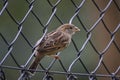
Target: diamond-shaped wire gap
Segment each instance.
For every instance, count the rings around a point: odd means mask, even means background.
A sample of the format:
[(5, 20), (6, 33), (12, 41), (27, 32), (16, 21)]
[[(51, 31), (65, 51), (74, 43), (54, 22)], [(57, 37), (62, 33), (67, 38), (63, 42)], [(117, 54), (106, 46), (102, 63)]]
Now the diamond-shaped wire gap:
[[(30, 13), (28, 17), (27, 17), (25, 22), (23, 24), (24, 27), (21, 33), (21, 34), (26, 41), (29, 45), (31, 48), (33, 48), (33, 47), (36, 43), (38, 39), (40, 39), (43, 34), (43, 28), (42, 27), (37, 20), (36, 17), (33, 17), (35, 16)], [(32, 50), (32, 49), (31, 49), (31, 50)]]
[[(94, 69), (99, 60), (99, 56), (100, 55), (96, 54), (96, 52), (91, 44), (88, 42), (83, 51), (80, 58), (81, 58), (83, 62), (86, 66), (88, 71), (90, 71)], [(96, 65), (91, 65), (93, 63)], [(95, 58), (96, 61), (94, 61)], [(87, 67), (90, 66), (92, 67)]]
[(19, 1), (13, 1), (15, 2), (10, 1), (9, 3), (9, 7), (7, 7), (7, 8), (12, 15), (13, 17), (14, 15), (14, 18), (20, 22), (23, 18), (25, 14), (26, 14), (29, 9), (29, 5), (23, 0)]
[(29, 14), (33, 7), (32, 5), (28, 10), (26, 14), (24, 16), (21, 21), (18, 22), (14, 16), (13, 15), (12, 16), (10, 12), (6, 7), (6, 10), (8, 14), (15, 23), (18, 24), (18, 29), (20, 30), (22, 27), (22, 25)]
[[(56, 6), (51, 3), (53, 2), (51, 0), (50, 2), (51, 8), (52, 6), (54, 10), (54, 6), (57, 8), (57, 12), (56, 12), (55, 16), (60, 22), (60, 23), (64, 24), (62, 23), (68, 23), (69, 21), (67, 20), (69, 20), (72, 15), (73, 17), (73, 15), (75, 11), (73, 7), (74, 6), (72, 6), (70, 1), (64, 1), (58, 2), (60, 3)], [(62, 13), (61, 11), (62, 9)], [(69, 15), (68, 13), (69, 11)], [(68, 4), (69, 4), (69, 5), (68, 6)], [(69, 10), (70, 9), (72, 10)], [(60, 19), (58, 19), (58, 18), (59, 18)]]
[[(28, 44), (22, 35), (20, 35), (17, 40), (14, 44), (14, 49), (13, 47), (12, 53), (21, 66), (22, 68), (23, 64), (25, 64), (26, 60), (28, 59), (31, 54), (32, 50), (31, 46), (28, 45)], [(22, 44), (21, 45), (21, 43), (22, 43)]]
[[(34, 7), (32, 11), (32, 14), (36, 14), (34, 15), (38, 18), (36, 19), (39, 20), (40, 24), (44, 27), (50, 16), (52, 12), (52, 8), (49, 6), (48, 2), (44, 0), (40, 1), (39, 0), (34, 2)], [(30, 3), (29, 2), (29, 4), (30, 4)]]
[[(62, 0), (58, 0), (55, 4), (54, 6), (53, 3), (52, 3), (48, 0), (49, 5), (54, 9), (56, 7), (58, 6), (56, 5), (59, 5), (61, 1)], [(63, 22), (60, 18), (60, 16), (59, 18), (55, 12), (55, 16), (60, 23), (63, 24)], [(58, 10), (59, 10), (59, 9), (58, 8)]]
[[(32, 11), (31, 9), (31, 12), (39, 23), (43, 28), (44, 26), (44, 25), (41, 21), (39, 16), (38, 18), (38, 16), (34, 10), (34, 7)], [(26, 1), (30, 6), (31, 4), (31, 2), (27, 0)], [(35, 3), (35, 2), (34, 1), (34, 3)], [(33, 3), (33, 5), (34, 5), (34, 4)]]
[[(89, 28), (91, 28), (92, 25), (96, 22), (96, 20), (98, 20), (97, 18), (99, 17), (100, 13), (96, 8), (96, 6), (94, 6), (94, 4), (91, 1), (85, 2), (85, 3), (80, 10), (79, 14), (77, 15), (77, 18), (80, 18), (78, 20), (81, 20), (84, 25), (86, 28), (87, 31)], [(89, 4), (88, 2), (90, 2)], [(93, 4), (91, 5), (91, 4)], [(91, 22), (91, 21), (93, 21)], [(91, 4), (90, 3), (91, 3)], [(88, 7), (89, 6), (89, 7)], [(76, 7), (77, 8), (77, 7)], [(85, 9), (84, 8), (85, 8)], [(88, 29), (87, 29), (88, 28)], [(81, 31), (82, 31), (82, 30)]]

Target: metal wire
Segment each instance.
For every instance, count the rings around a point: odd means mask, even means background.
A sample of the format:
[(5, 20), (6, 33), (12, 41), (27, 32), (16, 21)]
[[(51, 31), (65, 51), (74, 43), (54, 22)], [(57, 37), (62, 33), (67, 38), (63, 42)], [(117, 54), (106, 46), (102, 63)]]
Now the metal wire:
[[(35, 71), (38, 73), (45, 74), (42, 77), (43, 80), (53, 80), (57, 79), (52, 75), (65, 75), (64, 80), (79, 80), (84, 78), (80, 78), (82, 77), (87, 77), (84, 79), (88, 80), (120, 80), (120, 65), (119, 60), (118, 58), (118, 63), (116, 63), (117, 68), (113, 69), (116, 71), (111, 71), (111, 67), (108, 66), (105, 60), (106, 59), (111, 60), (109, 61), (114, 60), (114, 58), (112, 59), (105, 57), (108, 53), (108, 51), (113, 49), (114, 47), (116, 50), (116, 52), (112, 53), (120, 56), (120, 44), (116, 38), (119, 39), (120, 35), (120, 19), (113, 20), (117, 22), (116, 23), (113, 27), (114, 27), (112, 31), (108, 24), (105, 18), (109, 11), (112, 5), (116, 5), (115, 6), (114, 8), (118, 11), (118, 15), (116, 16), (120, 17), (120, 8), (117, 0), (107, 0), (105, 7), (103, 8), (100, 7), (99, 1), (95, 0), (87, 1), (88, 0), (84, 0), (78, 1), (73, 0), (69, 1), (72, 6), (74, 10), (73, 14), (69, 18), (68, 23), (73, 24), (74, 24), (74, 20), (78, 19), (77, 20), (77, 25), (79, 24), (84, 32), (83, 35), (86, 37), (81, 44), (80, 40), (79, 42), (80, 44), (77, 43), (77, 38), (73, 38), (72, 41), (73, 46), (76, 52), (75, 53), (76, 57), (74, 57), (74, 58), (68, 67), (67, 68), (62, 59), (58, 60), (54, 59), (49, 63), (47, 67), (46, 68), (42, 62), (38, 65), (42, 68)], [(0, 42), (5, 44), (7, 49), (7, 50), (4, 54), (3, 48), (1, 44), (0, 45), (2, 48), (0, 53), (5, 55), (1, 57), (0, 64), (0, 80), (9, 80), (7, 76), (6, 69), (21, 71), (22, 72), (18, 75), (17, 80), (32, 80), (32, 77), (28, 74), (25, 72), (29, 71), (28, 66), (34, 56), (34, 48), (38, 45), (33, 45), (31, 40), (29, 40), (28, 36), (26, 36), (24, 31), (25, 25), (30, 16), (33, 16), (38, 23), (43, 32), (42, 31), (41, 36), (39, 42), (39, 44), (48, 31), (51, 24), (52, 23), (54, 24), (53, 20), (56, 19), (56, 22), (60, 22), (58, 23), (63, 24), (65, 23), (62, 16), (59, 15), (63, 13), (59, 13), (58, 15), (57, 11), (61, 10), (60, 7), (62, 7), (61, 4), (65, 2), (66, 1), (58, 0), (54, 1), (48, 0), (43, 1), (47, 3), (43, 4), (49, 6), (51, 11), (48, 16), (46, 22), (43, 22), (41, 17), (34, 8), (36, 8), (37, 2), (37, 0), (23, 0), (26, 4), (28, 8), (27, 7), (26, 12), (24, 15), (21, 20), (17, 20), (16, 16), (13, 15), (9, 7), (10, 1), (6, 0), (1, 0), (0, 3), (0, 16), (4, 16), (4, 14), (6, 14), (16, 26), (17, 30), (14, 37), (10, 38), (13, 40), (9, 41), (2, 31), (0, 33), (0, 37), (1, 41)], [(30, 47), (31, 51), (31, 55), (27, 59), (24, 64), (21, 65), (21, 64), (17, 58), (14, 53), (15, 45), (19, 38), (22, 38), (27, 44)], [(90, 7), (85, 4), (88, 3), (94, 6), (96, 11), (95, 16), (98, 15), (95, 21), (91, 21), (90, 23), (94, 22), (92, 23), (94, 24), (89, 25), (89, 29), (83, 19), (80, 17), (82, 12), (82, 8), (86, 6), (88, 8)], [(106, 30), (106, 34), (109, 38), (106, 45), (103, 42), (104, 48), (101, 50), (98, 49), (95, 44), (96, 40), (92, 39), (95, 34), (96, 29), (100, 27), (99, 24), (102, 24), (104, 29)], [(97, 56), (97, 57), (93, 55), (93, 60), (96, 60), (98, 57), (98, 61), (95, 65), (94, 63), (95, 67), (90, 70), (89, 71), (89, 67), (83, 59), (85, 58), (82, 56), (87, 54), (87, 52), (88, 48), (86, 48), (89, 44), (90, 45), (89, 47), (94, 51)], [(86, 72), (74, 72), (73, 70), (78, 62), (81, 66), (85, 71)], [(6, 60), (10, 57), (17, 66), (10, 66), (6, 64), (5, 65)], [(52, 70), (53, 66), (54, 68), (55, 63), (58, 63), (62, 69), (62, 71)], [(101, 73), (97, 72), (101, 69), (101, 65), (103, 69), (104, 68)], [(58, 52), (57, 55), (60, 55), (61, 52)], [(69, 6), (70, 5), (66, 5), (62, 4), (65, 6)], [(106, 18), (109, 19), (110, 16)], [(40, 11), (42, 12), (42, 8)], [(112, 17), (115, 15), (111, 15)], [(0, 20), (1, 24), (2, 20)], [(67, 10), (70, 11), (71, 9)], [(40, 80), (39, 77), (38, 80)], [(7, 34), (7, 29), (6, 32)], [(100, 35), (103, 36), (105, 35)], [(11, 74), (14, 75), (16, 74)], [(102, 79), (99, 78), (104, 78)]]

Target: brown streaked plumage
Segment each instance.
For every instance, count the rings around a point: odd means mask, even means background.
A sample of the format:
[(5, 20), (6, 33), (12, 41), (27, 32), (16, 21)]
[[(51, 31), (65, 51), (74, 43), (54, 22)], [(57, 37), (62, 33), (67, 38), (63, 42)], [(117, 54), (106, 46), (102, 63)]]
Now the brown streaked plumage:
[[(37, 43), (37, 45), (34, 52), (35, 52), (35, 58), (29, 68), (29, 69), (36, 70), (37, 67), (41, 59), (46, 55), (52, 55), (56, 57), (55, 54), (60, 51), (61, 51), (67, 47), (71, 41), (72, 35), (76, 32), (81, 30), (72, 24), (64, 24), (62, 25), (55, 30), (51, 32), (46, 35), (45, 36), (41, 42), (42, 43), (38, 43), (39, 41)], [(35, 71), (28, 71), (33, 74), (34, 74)]]

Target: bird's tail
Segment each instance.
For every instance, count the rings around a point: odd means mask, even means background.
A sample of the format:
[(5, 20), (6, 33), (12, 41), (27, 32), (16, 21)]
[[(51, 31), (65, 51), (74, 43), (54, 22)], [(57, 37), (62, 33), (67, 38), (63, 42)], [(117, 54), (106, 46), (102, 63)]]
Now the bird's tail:
[(29, 68), (31, 70), (29, 71), (33, 76), (35, 72), (35, 70), (36, 70), (38, 65), (40, 61), (44, 56), (45, 55), (39, 54), (37, 55), (36, 55), (35, 59), (33, 59), (32, 63)]

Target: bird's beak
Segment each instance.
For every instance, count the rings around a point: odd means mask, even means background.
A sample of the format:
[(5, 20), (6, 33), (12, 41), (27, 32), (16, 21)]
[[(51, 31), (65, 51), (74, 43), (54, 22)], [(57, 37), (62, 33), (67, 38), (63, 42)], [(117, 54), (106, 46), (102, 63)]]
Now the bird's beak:
[(75, 26), (75, 27), (74, 31), (77, 32), (81, 30), (79, 28)]

